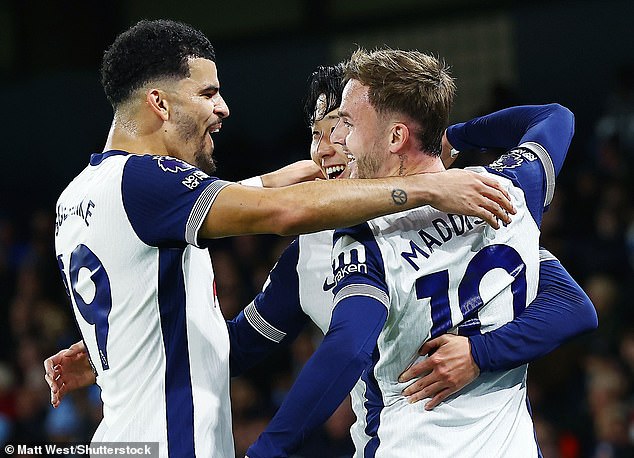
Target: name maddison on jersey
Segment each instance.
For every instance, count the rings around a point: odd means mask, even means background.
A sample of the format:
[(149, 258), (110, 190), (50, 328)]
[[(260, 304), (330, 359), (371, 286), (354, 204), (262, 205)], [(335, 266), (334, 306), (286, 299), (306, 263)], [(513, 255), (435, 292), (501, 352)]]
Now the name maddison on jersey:
[(92, 215), (91, 209), (96, 208), (93, 200), (85, 199), (80, 202), (69, 207), (62, 204), (57, 204), (55, 227), (55, 235), (57, 236), (60, 228), (69, 216), (77, 216), (81, 218), (88, 227), (89, 225), (89, 220)]
[(363, 245), (343, 250), (333, 262), (334, 282), (337, 283), (343, 279), (347, 274), (359, 272), (366, 274), (368, 271), (366, 261), (366, 253)]
[(479, 226), (486, 223), (482, 220), (461, 215), (447, 214), (430, 221), (432, 228), (420, 229), (418, 233), (426, 247), (427, 251), (412, 240), (410, 244), (411, 251), (407, 251), (401, 252), (401, 256), (408, 262), (415, 271), (419, 271), (419, 267), (414, 261), (420, 253), (425, 259), (429, 258), (435, 246), (439, 247), (450, 240), (455, 236), (462, 236)]

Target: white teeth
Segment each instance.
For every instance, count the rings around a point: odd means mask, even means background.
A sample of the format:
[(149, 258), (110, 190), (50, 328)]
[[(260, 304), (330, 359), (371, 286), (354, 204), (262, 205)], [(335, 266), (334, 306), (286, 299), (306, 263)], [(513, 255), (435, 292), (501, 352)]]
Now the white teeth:
[(337, 165), (335, 166), (330, 166), (325, 168), (326, 172), (329, 176), (343, 172), (345, 170), (345, 166), (343, 165)]

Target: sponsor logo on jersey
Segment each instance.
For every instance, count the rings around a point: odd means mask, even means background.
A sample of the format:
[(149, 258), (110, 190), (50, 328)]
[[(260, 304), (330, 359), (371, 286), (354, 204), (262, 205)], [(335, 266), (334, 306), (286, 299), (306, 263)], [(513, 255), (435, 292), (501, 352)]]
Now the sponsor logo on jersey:
[(336, 283), (333, 276), (329, 276), (324, 280), (323, 287), (323, 291), (327, 292), (336, 286)]
[(365, 248), (361, 245), (354, 248), (345, 249), (340, 253), (333, 263), (334, 280), (337, 284), (346, 276), (352, 273), (367, 273), (368, 271), (366, 261), (366, 255)]
[(179, 159), (168, 156), (153, 156), (153, 159), (157, 161), (158, 166), (165, 172), (177, 173), (180, 171), (186, 171), (194, 168), (195, 167)]
[(511, 150), (490, 164), (490, 168), (500, 172), (505, 169), (511, 169), (516, 168), (526, 161), (531, 162), (537, 160), (537, 156), (527, 148), (516, 148)]
[(181, 183), (192, 190), (198, 187), (204, 179), (210, 177), (205, 173), (199, 170), (195, 170), (192, 174), (188, 175)]

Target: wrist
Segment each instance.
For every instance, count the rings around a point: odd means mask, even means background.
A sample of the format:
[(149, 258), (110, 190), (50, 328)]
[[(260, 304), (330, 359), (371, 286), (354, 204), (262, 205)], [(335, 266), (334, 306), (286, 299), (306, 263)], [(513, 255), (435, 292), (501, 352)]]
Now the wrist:
[[(241, 185), (255, 187), (274, 187), (267, 184), (265, 183), (265, 179), (266, 175), (262, 175), (264, 176), (257, 176), (246, 179), (239, 182)], [(266, 174), (269, 175), (271, 174)]]
[(419, 182), (419, 186), (416, 193), (414, 195), (416, 205), (427, 205), (434, 206), (434, 203), (437, 202), (441, 185), (437, 180), (437, 173), (427, 173), (418, 176), (423, 180)]
[(486, 349), (484, 348), (484, 344), (482, 339), (482, 335), (475, 335), (473, 336), (469, 336), (468, 338), (470, 349), (470, 353), (474, 364), (478, 369), (479, 373), (483, 372), (482, 366), (484, 362), (484, 355), (481, 353), (486, 353)]

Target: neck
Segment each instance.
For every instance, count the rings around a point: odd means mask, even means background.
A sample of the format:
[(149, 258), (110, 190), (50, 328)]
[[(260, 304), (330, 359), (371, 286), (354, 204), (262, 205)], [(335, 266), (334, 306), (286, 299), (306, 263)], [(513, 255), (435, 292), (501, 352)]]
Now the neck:
[(115, 113), (103, 151), (112, 150), (120, 150), (136, 154), (169, 155), (162, 137), (160, 126), (149, 126), (141, 121), (123, 117)]
[(408, 153), (404, 153), (401, 155), (394, 155), (394, 160), (387, 176), (403, 176), (424, 173), (431, 173), (445, 171), (445, 168), (440, 157), (427, 154), (420, 151), (409, 151)]

